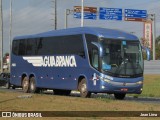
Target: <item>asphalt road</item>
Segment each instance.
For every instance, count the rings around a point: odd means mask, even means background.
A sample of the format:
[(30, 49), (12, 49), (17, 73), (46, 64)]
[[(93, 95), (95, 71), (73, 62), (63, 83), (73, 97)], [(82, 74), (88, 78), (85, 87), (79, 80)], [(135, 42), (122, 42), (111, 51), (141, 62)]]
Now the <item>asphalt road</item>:
[(157, 61), (150, 60), (152, 61), (144, 61), (144, 74), (160, 74), (160, 60), (155, 60)]
[[(131, 101), (132, 103), (132, 101), (137, 102), (145, 103), (160, 104), (160, 98), (157, 98), (143, 97), (136, 98), (128, 96), (123, 100), (127, 101)], [(113, 95), (103, 94), (92, 94), (92, 96), (90, 97), (95, 98), (100, 98), (113, 99), (114, 101), (114, 96)], [(23, 92), (22, 89), (18, 88), (20, 89), (7, 89), (4, 87), (0, 87), (0, 91), (16, 92), (18, 92), (22, 93)], [(71, 97), (80, 97), (80, 94), (78, 92), (74, 92), (74, 90), (71, 94)], [(53, 95), (53, 91), (44, 91), (43, 95), (44, 94), (49, 95)], [(28, 97), (27, 95), (26, 97)]]

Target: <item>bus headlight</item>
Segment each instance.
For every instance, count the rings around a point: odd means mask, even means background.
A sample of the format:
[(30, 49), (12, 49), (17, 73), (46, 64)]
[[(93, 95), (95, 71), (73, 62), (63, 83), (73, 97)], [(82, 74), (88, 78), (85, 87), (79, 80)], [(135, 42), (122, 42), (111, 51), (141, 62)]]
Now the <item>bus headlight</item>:
[(102, 89), (105, 89), (105, 86), (101, 86)]
[(108, 83), (111, 81), (105, 78), (103, 80)]
[(137, 85), (139, 85), (143, 84), (143, 81), (140, 81), (136, 82)]

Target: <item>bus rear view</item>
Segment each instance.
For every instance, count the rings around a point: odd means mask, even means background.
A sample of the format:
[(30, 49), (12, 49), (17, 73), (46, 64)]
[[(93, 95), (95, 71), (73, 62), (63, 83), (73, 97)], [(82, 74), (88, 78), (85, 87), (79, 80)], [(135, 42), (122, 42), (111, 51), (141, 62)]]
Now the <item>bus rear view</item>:
[[(143, 65), (142, 48), (139, 40), (136, 36), (117, 30), (108, 29), (91, 27), (84, 27), (82, 28), (72, 28), (63, 30), (53, 31), (48, 32), (35, 35), (18, 37), (13, 40), (12, 56), (11, 63), (11, 84), (15, 87), (22, 87), (25, 92), (38, 92), (43, 89), (49, 89), (53, 90), (55, 94), (64, 94), (69, 95), (72, 90), (76, 90), (80, 91), (80, 97), (90, 97), (92, 93), (103, 93), (114, 94), (116, 99), (123, 99), (127, 93), (134, 94), (139, 94), (142, 92), (143, 82)], [(23, 48), (24, 52), (21, 51), (22, 44), (23, 42)], [(31, 49), (32, 47), (35, 50), (30, 50), (30, 52), (25, 52)], [(38, 59), (41, 59), (37, 61), (39, 63), (34, 62)], [(42, 53), (39, 51), (46, 51)]]

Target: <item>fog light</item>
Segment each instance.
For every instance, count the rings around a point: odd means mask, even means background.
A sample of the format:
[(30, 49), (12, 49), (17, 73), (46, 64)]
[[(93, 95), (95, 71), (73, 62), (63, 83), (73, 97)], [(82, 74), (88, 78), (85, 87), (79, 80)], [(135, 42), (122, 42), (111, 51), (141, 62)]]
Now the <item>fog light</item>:
[(103, 89), (105, 89), (105, 86), (100, 87)]
[(139, 89), (142, 91), (143, 89), (144, 88)]

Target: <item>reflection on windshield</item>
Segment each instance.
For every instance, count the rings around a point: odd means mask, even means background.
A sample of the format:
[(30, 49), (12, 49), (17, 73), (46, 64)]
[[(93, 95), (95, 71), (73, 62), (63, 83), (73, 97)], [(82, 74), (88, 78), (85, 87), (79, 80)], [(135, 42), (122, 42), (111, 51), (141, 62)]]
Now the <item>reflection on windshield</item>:
[(139, 42), (128, 41), (110, 40), (103, 40), (102, 44), (103, 48), (102, 68), (103, 70), (114, 74), (123, 75), (129, 76), (130, 75), (142, 74), (143, 72), (143, 64), (142, 59), (141, 48)]

